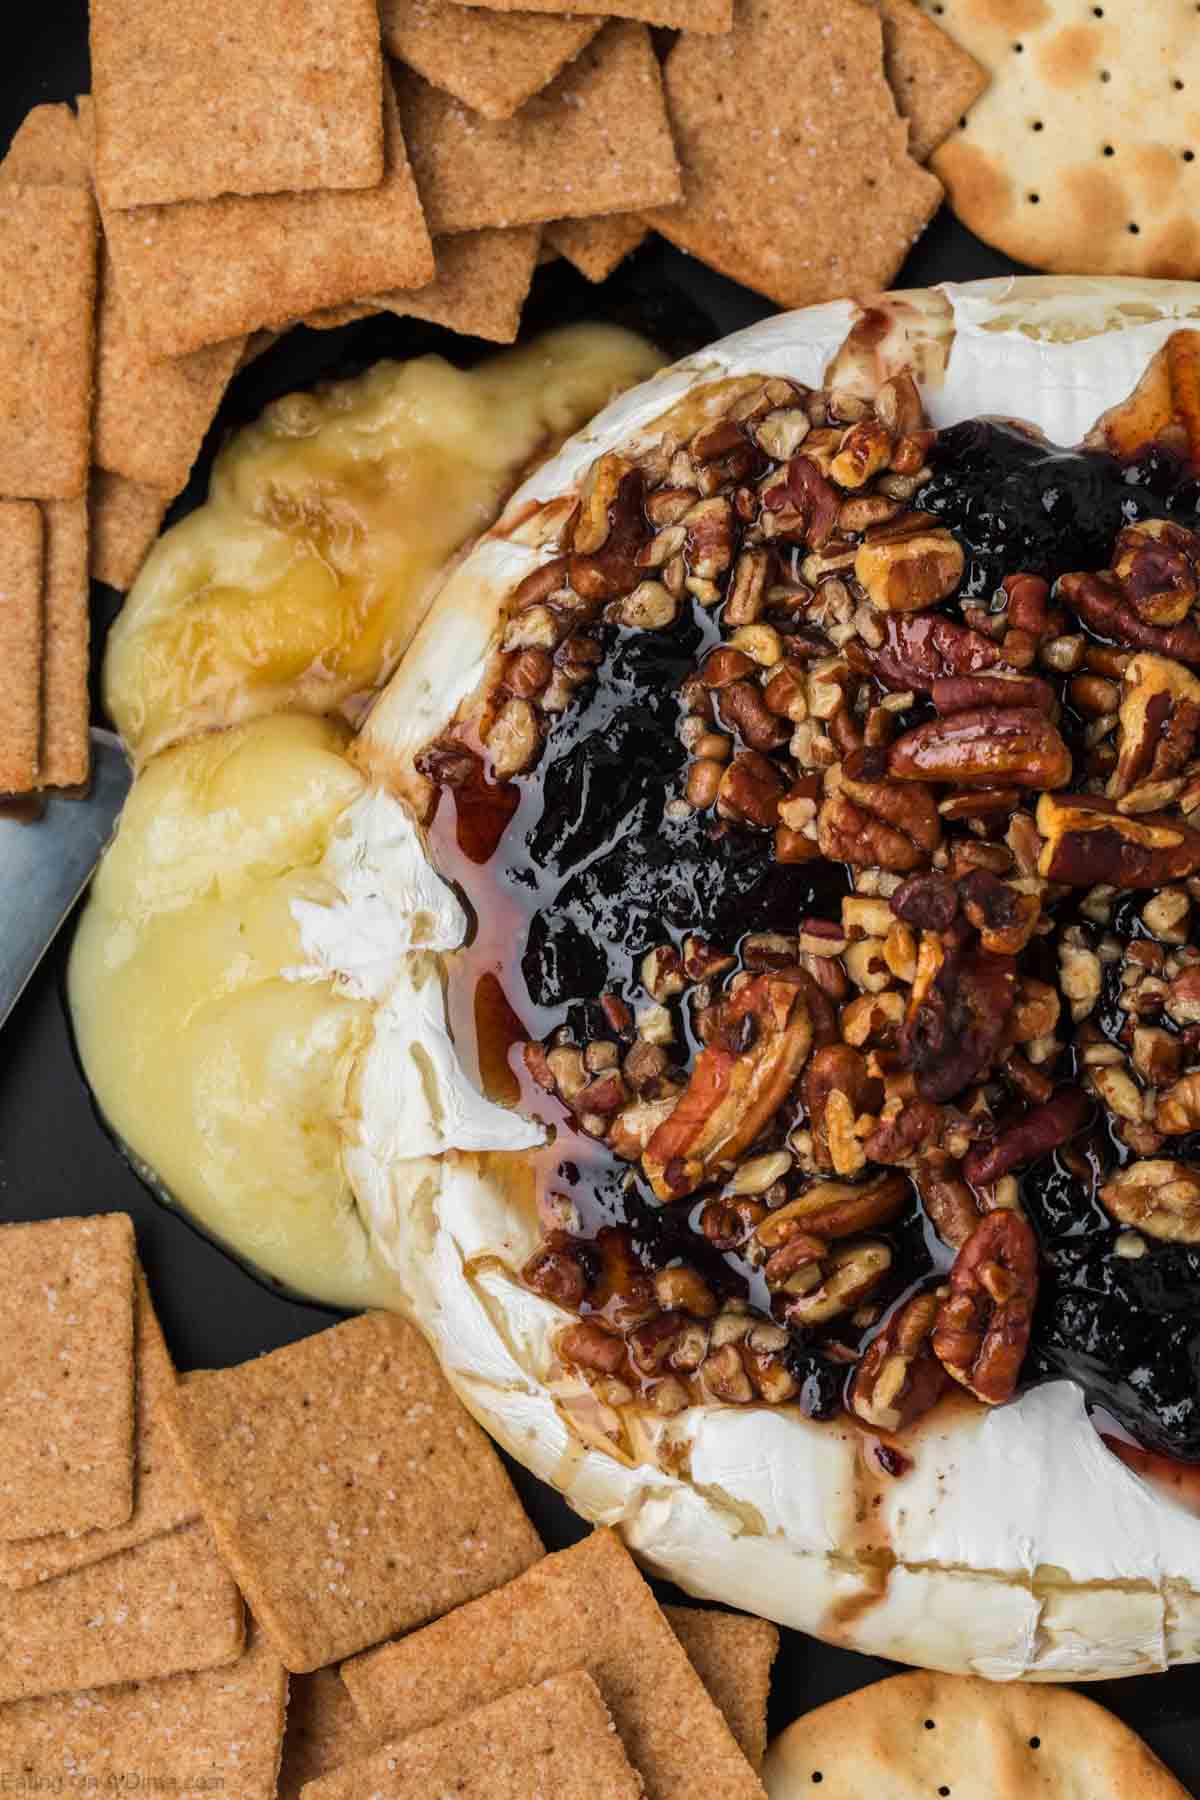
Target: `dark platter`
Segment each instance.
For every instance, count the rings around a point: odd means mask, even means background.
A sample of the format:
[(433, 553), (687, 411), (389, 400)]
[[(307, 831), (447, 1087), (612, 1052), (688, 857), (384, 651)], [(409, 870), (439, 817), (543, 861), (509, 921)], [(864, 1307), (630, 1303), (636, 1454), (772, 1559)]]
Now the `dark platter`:
[[(324, 1328), (332, 1315), (269, 1290), (148, 1195), (98, 1123), (75, 1059), (62, 996), (68, 928), (11, 1017), (0, 1041), (0, 1221), (119, 1209), (133, 1215), (142, 1255), (171, 1348), (181, 1368), (229, 1365)], [(572, 319), (604, 316), (640, 329), (670, 352), (681, 353), (768, 315), (770, 305), (653, 239), (602, 287), (591, 287), (560, 263), (540, 269), (525, 317), (525, 333)], [(461, 363), (486, 348), (431, 327), (384, 318), (328, 333), (294, 332), (235, 381), (175, 516), (204, 493), (213, 451), (229, 429), (255, 416), (270, 399), (325, 377), (355, 373), (384, 356), (401, 358), (433, 349)], [(6, 143), (30, 105), (70, 98), (88, 87), (86, 4), (81, 0), (53, 1), (6, 26), (0, 77), (0, 143)], [(1088, 1691), (1136, 1729), (1181, 1779), (1200, 1791), (1200, 1712), (1194, 1671), (1183, 1667), (1161, 1676), (1090, 1685)], [(891, 1672), (894, 1665), (831, 1648), (796, 1633), (786, 1633), (774, 1678), (771, 1725), (774, 1732), (802, 1712)], [(943, 211), (912, 253), (894, 285), (913, 286), (1013, 272), (1017, 267), (973, 238)], [(584, 1527), (551, 1490), (513, 1466), (514, 1481), (548, 1548), (561, 1548), (583, 1534)], [(92, 617), (98, 643), (119, 602), (111, 591), (96, 587)]]

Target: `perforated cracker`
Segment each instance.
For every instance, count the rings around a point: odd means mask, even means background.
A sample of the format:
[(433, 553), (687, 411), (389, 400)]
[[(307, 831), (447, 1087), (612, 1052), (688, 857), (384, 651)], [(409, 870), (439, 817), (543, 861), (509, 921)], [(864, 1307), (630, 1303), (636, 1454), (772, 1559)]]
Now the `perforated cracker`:
[(684, 176), (684, 203), (652, 212), (649, 222), (678, 246), (788, 308), (885, 289), (942, 198), (939, 183), (907, 155), (907, 130), (884, 77), (880, 15), (859, 0), (739, 0), (732, 33), (711, 43), (683, 34), (667, 58), (665, 78), (672, 123)]
[(434, 235), (628, 210), (668, 203), (679, 194), (679, 175), (664, 103), (658, 64), (646, 26), (615, 20), (587, 45), (556, 81), (534, 97), (510, 120), (485, 120), (408, 69), (400, 71), (399, 90), (410, 154), (425, 216)]
[(133, 1503), (134, 1354), (133, 1350), (134, 1242), (131, 1222), (124, 1213), (0, 1227), (0, 1538), (8, 1540), (120, 1525), (129, 1519)]
[(156, 539), (171, 497), (156, 490), (95, 469), (90, 483), (91, 569), (94, 578), (124, 593), (132, 585)]
[(130, 322), (153, 357), (180, 356), (379, 291), (424, 285), (434, 274), (433, 254), (407, 157), (391, 83), (385, 83), (385, 179), (374, 189), (191, 202), (176, 206), (122, 210), (105, 207), (105, 225), (120, 297)]
[(0, 1591), (0, 1701), (135, 1681), (154, 1680), (179, 1672), (214, 1667), (237, 1661), (244, 1647), (244, 1612), (238, 1591), (220, 1560), (205, 1525), (197, 1522), (91, 1565), (25, 1589)]
[(439, 1614), (508, 1580), (541, 1556), (541, 1546), (490, 1444), (452, 1394), (421, 1334), (396, 1316), (370, 1313), (234, 1369), (199, 1375), (178, 1387), (172, 1423), (178, 1446), (222, 1552), (286, 1665), (297, 1673), (316, 1669)]
[(488, 118), (508, 118), (545, 86), (594, 38), (604, 21), (598, 17), (556, 17), (461, 6), (453, 0), (382, 0), (381, 13), (384, 40), (390, 52), (429, 81)]
[(91, 196), (79, 186), (0, 185), (0, 496), (33, 499), (74, 499), (86, 492), (92, 400), (97, 238), (95, 211)]
[(306, 1800), (393, 1800), (431, 1800), (431, 1796), (454, 1795), (461, 1800), (529, 1800), (542, 1796), (565, 1800), (641, 1800), (642, 1784), (623, 1752), (597, 1685), (583, 1670), (517, 1689), (474, 1712), (385, 1746), (362, 1761), (317, 1780), (305, 1789)]
[(748, 1761), (756, 1770), (761, 1768), (767, 1741), (767, 1710), (772, 1666), (779, 1648), (779, 1630), (767, 1620), (707, 1608), (666, 1606), (663, 1613), (712, 1699), (720, 1709)]
[(368, 1727), (380, 1735), (403, 1736), (474, 1709), (515, 1688), (582, 1665), (595, 1678), (630, 1760), (643, 1778), (649, 1800), (763, 1800), (761, 1786), (629, 1556), (613, 1533), (599, 1529), (570, 1549), (545, 1558), (517, 1580), (405, 1638), (346, 1664), (341, 1673)]
[(264, 7), (259, 0), (209, 0), (202, 6), (181, 9), (169, 0), (91, 0), (90, 19), (91, 59), (96, 100), (98, 186), (106, 207), (129, 207), (239, 195), (368, 188), (382, 180), (381, 62), (377, 11), (373, 0), (294, 0)]
[(0, 1707), (0, 1770), (21, 1774), (27, 1793), (122, 1792), (225, 1795), (228, 1800), (275, 1800), (287, 1688), (286, 1673), (261, 1633), (256, 1633), (242, 1657), (228, 1666), (154, 1680), (18, 1701)]
[[(28, 792), (36, 783), (40, 748), (43, 627), (43, 522), (39, 508), (31, 502), (0, 502), (0, 795)], [(0, 1529), (5, 1519), (0, 1487)], [(0, 1439), (3, 1443), (4, 1425), (0, 1420)]]
[(27, 1587), (101, 1560), (197, 1518), (200, 1510), (193, 1491), (175, 1452), (166, 1418), (175, 1384), (175, 1373), (143, 1274), (137, 1268), (135, 1290), (135, 1352), (136, 1384), (134, 1505), (128, 1522), (109, 1529), (0, 1544), (0, 1584), (10, 1587)]

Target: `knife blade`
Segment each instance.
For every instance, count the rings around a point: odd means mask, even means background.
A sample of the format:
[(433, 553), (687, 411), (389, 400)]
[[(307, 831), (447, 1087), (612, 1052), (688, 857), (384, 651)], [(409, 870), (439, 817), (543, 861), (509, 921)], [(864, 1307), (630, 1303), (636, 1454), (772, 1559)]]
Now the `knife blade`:
[(118, 738), (107, 730), (91, 730), (93, 770), (90, 788), (83, 798), (48, 792), (38, 817), (0, 816), (0, 1028), (86, 886), (110, 840), (132, 781), (132, 770)]

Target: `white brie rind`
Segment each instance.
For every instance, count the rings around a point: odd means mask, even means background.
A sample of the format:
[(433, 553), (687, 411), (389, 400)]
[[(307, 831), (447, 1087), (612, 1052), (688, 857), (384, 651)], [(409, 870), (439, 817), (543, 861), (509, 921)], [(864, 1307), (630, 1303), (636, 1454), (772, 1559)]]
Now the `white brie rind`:
[(849, 302), (776, 317), (687, 360), (620, 398), (517, 492), (499, 524), (451, 575), (361, 735), (354, 756), (376, 783), (349, 811), (322, 870), (343, 897), (321, 913), (301, 901), (295, 916), (314, 968), (379, 1003), (374, 1041), (359, 1076), (356, 1137), (345, 1159), (362, 1213), (459, 1394), (497, 1440), (591, 1520), (617, 1525), (644, 1563), (696, 1595), (747, 1609), (865, 1652), (992, 1678), (1091, 1679), (1153, 1670), (1200, 1657), (1200, 1529), (1189, 1510), (1114, 1459), (1095, 1432), (1074, 1384), (1049, 1384), (1000, 1409), (937, 1409), (913, 1437), (913, 1467), (899, 1480), (871, 1472), (860, 1433), (848, 1424), (814, 1424), (794, 1409), (708, 1405), (629, 1433), (562, 1375), (552, 1343), (569, 1316), (522, 1285), (518, 1270), (537, 1243), (536, 1220), (479, 1150), (532, 1145), (540, 1128), (468, 1094), (446, 1030), (434, 955), (459, 939), (451, 902), (414, 863), (422, 843), (391, 796), (419, 790), (412, 757), (445, 727), (481, 679), (507, 593), (554, 548), (521, 527), (536, 506), (571, 494), (598, 453), (647, 441), (665, 412), (704, 385), (745, 373), (781, 373), (818, 386), (836, 357), (838, 379), (870, 387), (901, 363), (920, 373), (926, 406), (937, 425), (992, 412), (1022, 418), (1061, 444), (1078, 443), (1101, 412), (1127, 396), (1173, 329), (1200, 316), (1200, 287), (1174, 283), (1020, 278), (889, 298), (890, 332), (865, 354), (843, 349), (858, 312)]

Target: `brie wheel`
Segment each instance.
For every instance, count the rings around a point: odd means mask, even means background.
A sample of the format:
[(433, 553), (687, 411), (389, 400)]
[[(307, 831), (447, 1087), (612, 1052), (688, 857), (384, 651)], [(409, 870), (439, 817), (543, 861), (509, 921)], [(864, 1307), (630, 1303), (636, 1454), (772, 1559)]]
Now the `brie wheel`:
[[(993, 1678), (1086, 1679), (1144, 1672), (1200, 1657), (1200, 1529), (1184, 1503), (1142, 1480), (1104, 1449), (1073, 1383), (1045, 1385), (1003, 1409), (940, 1407), (912, 1436), (913, 1469), (898, 1481), (869, 1470), (854, 1426), (811, 1422), (792, 1409), (707, 1405), (612, 1435), (589, 1391), (564, 1381), (552, 1344), (569, 1315), (523, 1287), (518, 1272), (538, 1241), (530, 1172), (521, 1154), (537, 1127), (464, 1095), (447, 1036), (431, 952), (452, 956), (455, 922), (416, 868), (398, 803), (423, 791), (412, 759), (450, 720), (481, 679), (507, 593), (554, 549), (537, 529), (535, 505), (571, 496), (598, 453), (650, 441), (666, 412), (706, 385), (741, 373), (786, 374), (818, 386), (836, 357), (839, 381), (872, 389), (899, 365), (915, 368), (934, 424), (995, 412), (1026, 420), (1063, 445), (1080, 442), (1101, 412), (1127, 396), (1173, 329), (1200, 316), (1200, 286), (1168, 283), (1023, 279), (890, 297), (890, 330), (864, 350), (845, 344), (859, 313), (848, 301), (774, 318), (678, 364), (615, 402), (516, 493), (500, 522), (450, 576), (353, 750), (371, 783), (321, 870), (337, 898), (292, 908), (311, 972), (375, 1001), (374, 1034), (359, 1067), (356, 1133), (345, 1163), (372, 1242), (402, 1283), (405, 1306), (429, 1334), (458, 1393), (492, 1435), (592, 1521), (617, 1526), (644, 1563), (699, 1597), (725, 1602), (872, 1654)], [(413, 950), (399, 957), (405, 892), (413, 894)]]

